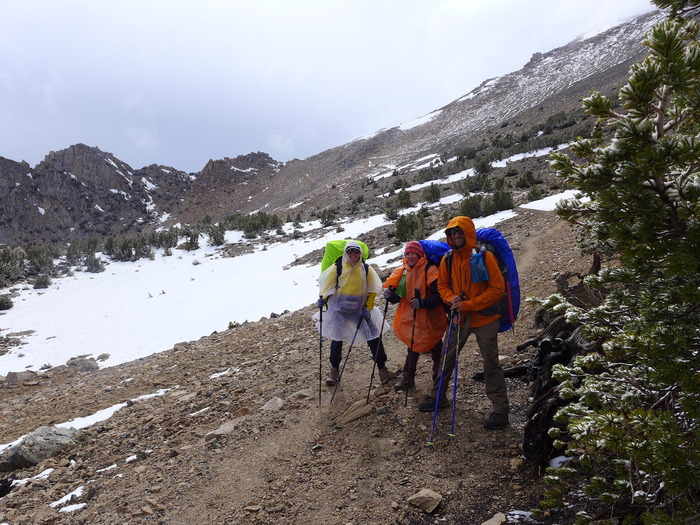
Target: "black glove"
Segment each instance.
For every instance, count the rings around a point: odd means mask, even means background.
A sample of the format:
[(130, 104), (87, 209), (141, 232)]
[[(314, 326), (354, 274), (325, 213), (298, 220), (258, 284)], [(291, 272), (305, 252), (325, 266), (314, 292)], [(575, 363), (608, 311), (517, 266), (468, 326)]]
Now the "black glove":
[(412, 298), (411, 301), (412, 308), (416, 309), (423, 308), (423, 303), (422, 299), (416, 298)]
[(383, 297), (388, 301), (394, 304), (399, 302), (401, 298), (397, 295), (394, 289), (388, 288), (383, 290)]
[(319, 297), (319, 298), (316, 302), (316, 304), (319, 309), (325, 307), (323, 306), (327, 305), (327, 301), (325, 298), (321, 297)]
[(371, 319), (371, 312), (365, 307), (364, 306), (361, 313), (362, 319), (363, 317), (366, 321), (370, 321)]

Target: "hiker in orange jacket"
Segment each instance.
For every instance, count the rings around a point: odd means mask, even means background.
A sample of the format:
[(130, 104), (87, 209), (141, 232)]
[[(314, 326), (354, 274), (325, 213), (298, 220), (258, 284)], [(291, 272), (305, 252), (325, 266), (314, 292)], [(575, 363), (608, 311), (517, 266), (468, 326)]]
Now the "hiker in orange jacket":
[(390, 303), (398, 304), (393, 323), (393, 329), (397, 336), (408, 347), (401, 380), (393, 387), (397, 390), (404, 390), (415, 385), (415, 377), (418, 359), (420, 354), (429, 352), (433, 361), (432, 376), (434, 380), (439, 370), (443, 336), (447, 325), (447, 320), (437, 286), (438, 278), (438, 268), (434, 265), (430, 264), (420, 243), (416, 241), (410, 241), (405, 245), (403, 265), (392, 272), (383, 285), (384, 289), (383, 295)]
[[(472, 283), (470, 262), (473, 251), (477, 246), (475, 225), (469, 217), (457, 216), (450, 221), (445, 231), (447, 242), (452, 249), (452, 255), (443, 257), (439, 268), (438, 289), (443, 301), (451, 307), (453, 322), (449, 328), (449, 346), (446, 351), (438, 408), (443, 408), (449, 405), (446, 395), (448, 385), (454, 369), (456, 355), (464, 346), (470, 334), (474, 332), (484, 363), (485, 388), (487, 396), (492, 403), (492, 412), (484, 423), (484, 427), (490, 430), (503, 428), (508, 424), (509, 404), (504, 373), (499, 361), (498, 338), (499, 323), (498, 304), (505, 292), (505, 284), (495, 256), (488, 251), (484, 252), (485, 264), (489, 280)], [(434, 382), (430, 393), (419, 406), (419, 410), (428, 412), (434, 410), (441, 379), (439, 375)]]

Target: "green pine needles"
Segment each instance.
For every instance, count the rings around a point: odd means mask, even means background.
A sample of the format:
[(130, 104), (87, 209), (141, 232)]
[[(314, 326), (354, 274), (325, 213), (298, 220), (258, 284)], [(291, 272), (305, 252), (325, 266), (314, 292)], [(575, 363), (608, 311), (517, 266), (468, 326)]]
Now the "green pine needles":
[[(605, 300), (597, 307), (585, 311), (568, 303), (560, 296), (551, 296), (545, 305), (579, 324), (584, 335), (598, 350), (578, 357), (571, 367), (558, 366), (554, 373), (561, 384), (560, 393), (570, 403), (558, 412), (557, 419), (567, 430), (551, 430), (555, 443), (565, 448), (572, 460), (563, 467), (549, 469), (548, 478), (552, 488), (542, 506), (558, 505), (582, 489), (593, 506), (609, 508), (608, 516), (622, 518), (625, 523), (664, 524), (696, 523), (700, 518), (700, 197), (700, 59), (699, 26), (693, 17), (676, 16), (697, 14), (699, 1), (658, 1), (654, 4), (675, 10), (651, 30), (644, 42), (649, 51), (647, 58), (632, 67), (628, 83), (619, 91), (620, 108), (602, 94), (594, 93), (583, 102), (586, 113), (599, 118), (591, 137), (571, 144), (572, 155), (553, 153), (551, 164), (561, 178), (581, 192), (581, 199), (560, 206), (557, 213), (586, 233), (585, 245), (615, 254), (617, 264), (588, 279), (587, 284), (604, 292)], [(593, 517), (582, 508), (578, 521), (587, 524)]]

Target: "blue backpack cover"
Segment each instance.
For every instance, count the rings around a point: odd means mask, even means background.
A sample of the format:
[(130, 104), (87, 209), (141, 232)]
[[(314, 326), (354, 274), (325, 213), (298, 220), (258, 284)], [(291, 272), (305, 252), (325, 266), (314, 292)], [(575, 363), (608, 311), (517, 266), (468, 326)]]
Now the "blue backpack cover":
[(477, 243), (485, 245), (487, 249), (495, 255), (504, 278), (506, 289), (501, 305), (502, 305), (499, 332), (508, 331), (513, 325), (519, 312), (520, 302), (520, 289), (518, 272), (512, 251), (508, 243), (499, 230), (492, 228), (478, 228), (476, 232)]
[(444, 242), (433, 240), (422, 240), (418, 241), (426, 254), (426, 258), (434, 265), (439, 266), (442, 257), (450, 250), (450, 246)]

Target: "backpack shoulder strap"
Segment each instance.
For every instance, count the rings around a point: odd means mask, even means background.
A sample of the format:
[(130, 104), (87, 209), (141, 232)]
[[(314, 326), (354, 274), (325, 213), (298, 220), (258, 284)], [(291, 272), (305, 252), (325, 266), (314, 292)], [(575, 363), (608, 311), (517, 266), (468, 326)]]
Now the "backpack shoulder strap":
[(336, 276), (335, 287), (337, 290), (339, 283), (339, 279), (342, 273), (342, 256), (339, 256), (335, 261), (334, 263), (336, 267)]

